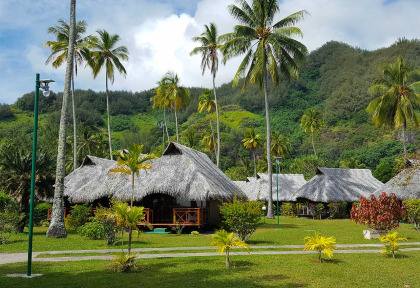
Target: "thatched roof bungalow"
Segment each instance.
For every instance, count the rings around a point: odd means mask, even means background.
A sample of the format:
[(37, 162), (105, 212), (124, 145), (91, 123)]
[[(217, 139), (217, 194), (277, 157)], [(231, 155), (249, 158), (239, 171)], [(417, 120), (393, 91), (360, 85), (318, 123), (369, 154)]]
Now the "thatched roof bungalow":
[(307, 200), (314, 202), (328, 203), (341, 202), (352, 202), (359, 201), (359, 196), (367, 197), (375, 191), (383, 186), (383, 183), (373, 177), (371, 171), (368, 169), (352, 169), (330, 168), (317, 168), (316, 175), (299, 189), (296, 196), (298, 201)]
[(398, 199), (401, 200), (420, 199), (420, 160), (408, 159), (406, 161), (405, 169), (398, 174), (387, 182), (380, 188), (374, 192), (375, 196), (379, 196), (384, 192), (388, 194), (395, 193)]
[[(268, 184), (269, 179), (268, 174), (264, 173), (258, 173), (256, 179), (253, 177), (248, 177), (248, 181), (236, 181), (235, 183), (249, 199), (254, 200), (258, 199), (262, 200), (267, 201), (269, 197), (268, 194)], [(299, 188), (307, 182), (302, 174), (278, 174), (279, 196), (278, 200), (284, 202), (289, 202), (297, 200), (295, 196)], [(272, 189), (273, 201), (277, 201), (277, 174), (272, 174)]]

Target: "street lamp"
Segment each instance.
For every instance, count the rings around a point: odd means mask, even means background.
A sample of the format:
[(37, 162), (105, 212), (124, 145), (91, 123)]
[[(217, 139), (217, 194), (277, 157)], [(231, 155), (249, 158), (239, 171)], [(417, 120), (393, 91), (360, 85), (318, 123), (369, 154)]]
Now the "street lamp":
[(262, 206), (261, 210), (262, 208), (264, 215), (264, 222), (265, 224), (265, 219), (266, 215), (265, 212), (267, 207), (266, 206)]
[(278, 175), (280, 171), (280, 163), (281, 157), (275, 157), (276, 163), (276, 176), (277, 192), (277, 215), (278, 229), (280, 228), (279, 223), (279, 197), (278, 180)]
[(31, 276), (32, 251), (33, 229), (33, 219), (34, 193), (35, 185), (36, 159), (37, 141), (38, 119), (38, 109), (39, 89), (43, 89), (43, 95), (47, 97), (50, 93), (49, 88), (49, 83), (56, 81), (50, 79), (46, 79), (40, 80), (39, 77), (40, 76), (37, 72), (36, 77), (35, 90), (34, 113), (34, 129), (33, 142), (32, 163), (31, 184), (30, 207), (29, 232), (28, 255), (28, 259), (27, 276)]

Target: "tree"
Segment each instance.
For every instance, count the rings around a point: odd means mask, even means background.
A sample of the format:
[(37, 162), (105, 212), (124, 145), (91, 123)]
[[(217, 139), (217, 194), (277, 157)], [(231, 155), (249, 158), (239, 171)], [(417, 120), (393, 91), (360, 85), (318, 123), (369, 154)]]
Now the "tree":
[(263, 147), (263, 143), (261, 138), (261, 134), (255, 132), (254, 128), (250, 128), (249, 130), (245, 131), (244, 135), (245, 137), (242, 141), (245, 148), (249, 149), (251, 152), (253, 156), (254, 164), (254, 177), (256, 178), (257, 169), (256, 165), (256, 161), (255, 148)]
[(171, 112), (174, 111), (176, 128), (176, 137), (178, 143), (179, 141), (178, 126), (177, 115), (177, 111), (189, 104), (190, 98), (190, 93), (188, 89), (179, 85), (179, 79), (177, 74), (169, 70), (158, 83), (159, 87), (155, 91), (155, 95), (151, 99), (154, 103), (152, 108), (161, 108), (169, 107)]
[(139, 219), (139, 214), (143, 215), (142, 212), (142, 208), (140, 212), (133, 208), (140, 208), (138, 207), (133, 207), (134, 193), (135, 176), (139, 176), (140, 171), (142, 170), (146, 171), (152, 167), (151, 160), (157, 158), (153, 155), (142, 155), (142, 151), (143, 145), (138, 145), (133, 143), (128, 151), (124, 150), (116, 151), (116, 153), (119, 157), (117, 160), (117, 167), (110, 170), (111, 174), (115, 173), (132, 175), (131, 176), (132, 187), (131, 202), (130, 208), (127, 212), (125, 221), (127, 224), (129, 229), (129, 233), (128, 254), (130, 254), (131, 248), (132, 231), (135, 224)]
[(248, 244), (244, 242), (240, 239), (232, 232), (233, 233), (228, 233), (227, 231), (222, 229), (218, 231), (212, 236), (213, 240), (211, 243), (210, 248), (217, 246), (217, 252), (220, 254), (226, 253), (226, 267), (229, 268), (230, 266), (230, 261), (229, 257), (230, 249), (233, 247), (244, 248), (249, 253), (250, 248), (249, 244)]
[[(86, 31), (87, 24), (86, 21), (81, 20), (76, 23), (74, 39), (74, 61), (71, 81), (72, 89), (72, 101), (73, 123), (73, 170), (77, 168), (77, 137), (75, 104), (74, 91), (74, 76), (77, 76), (77, 67), (83, 63), (87, 58), (89, 50), (93, 48), (98, 39), (93, 36), (81, 37)], [(48, 41), (44, 43), (44, 47), (49, 47), (52, 53), (47, 59), (45, 63), (46, 65), (51, 63), (54, 68), (59, 68), (67, 58), (68, 54), (70, 26), (64, 19), (58, 19), (59, 25), (53, 26), (48, 28), (48, 33), (56, 36), (56, 41)]]
[(318, 259), (321, 264), (322, 261), (321, 252), (325, 253), (329, 258), (331, 258), (333, 253), (331, 251), (336, 250), (336, 246), (333, 244), (336, 244), (336, 239), (333, 237), (326, 237), (322, 236), (317, 232), (316, 232), (314, 237), (312, 237), (308, 236), (304, 238), (305, 243), (305, 247), (303, 251), (312, 250), (316, 250), (318, 253)]
[[(205, 89), (201, 95), (199, 96), (198, 111), (200, 114), (204, 110), (206, 110), (209, 114), (209, 119), (213, 143), (215, 143), (213, 128), (211, 120), (211, 112), (216, 106), (216, 101), (212, 99), (211, 98), (211, 90), (209, 89)], [(218, 163), (218, 156), (216, 152), (216, 163)]]
[(201, 52), (202, 56), (201, 67), (202, 71), (202, 75), (204, 75), (206, 68), (209, 69), (212, 76), (213, 89), (216, 114), (217, 134), (217, 144), (216, 164), (219, 168), (220, 158), (220, 130), (219, 109), (216, 92), (215, 80), (218, 68), (218, 60), (219, 62), (218, 53), (222, 47), (220, 38), (218, 35), (217, 28), (214, 23), (210, 23), (210, 26), (204, 24), (205, 30), (199, 37), (195, 37), (191, 40), (201, 43), (201, 46), (193, 49), (190, 53), (190, 55), (194, 55)]
[(60, 121), (59, 138), (57, 155), (56, 176), (54, 197), (50, 225), (46, 234), (47, 237), (62, 238), (68, 237), (64, 222), (64, 189), (65, 167), (65, 152), (67, 128), (67, 111), (68, 97), (70, 93), (70, 88), (74, 61), (75, 33), (75, 29), (76, 23), (75, 18), (76, 0), (71, 0), (70, 11), (70, 27), (68, 51), (65, 79), (65, 84), (62, 102), (62, 105)]
[(371, 101), (367, 107), (366, 111), (371, 114), (373, 123), (377, 126), (383, 126), (392, 129), (402, 127), (402, 133), (404, 148), (404, 155), (407, 159), (407, 152), (405, 132), (407, 123), (411, 121), (417, 128), (419, 125), (419, 119), (415, 112), (415, 108), (420, 106), (420, 81), (410, 83), (413, 78), (420, 76), (420, 70), (412, 70), (402, 57), (403, 56), (399, 56), (396, 62), (383, 66), (381, 69), (383, 76), (375, 81), (373, 85), (368, 89), (368, 93), (374, 95), (380, 95)]
[(103, 134), (101, 133), (96, 133), (88, 127), (83, 127), (82, 134), (80, 139), (80, 144), (78, 147), (78, 153), (84, 157), (87, 155), (90, 155), (100, 157), (105, 157), (106, 155), (107, 144)]
[(314, 143), (314, 133), (319, 130), (322, 125), (323, 121), (321, 117), (320, 112), (316, 111), (312, 108), (309, 108), (302, 116), (300, 125), (303, 129), (306, 134), (309, 130), (311, 133), (311, 141), (315, 157), (317, 157), (315, 148)]
[[(234, 5), (227, 6), (233, 17), (240, 21), (242, 25), (236, 25), (233, 32), (221, 36), (221, 40), (225, 42), (222, 50), (224, 54), (223, 63), (232, 58), (244, 54), (245, 55), (237, 71), (233, 80), (233, 85), (237, 86), (241, 78), (244, 77), (243, 92), (246, 88), (248, 83), (257, 84), (264, 92), (266, 117), (267, 159), (271, 160), (271, 137), (270, 116), (268, 96), (268, 74), (270, 74), (274, 84), (278, 85), (280, 73), (289, 79), (293, 76), (298, 76), (298, 62), (304, 59), (308, 49), (300, 42), (291, 37), (302, 36), (301, 30), (293, 25), (305, 17), (308, 13), (303, 10), (292, 14), (273, 24), (274, 15), (280, 10), (276, 0), (253, 0), (251, 7), (245, 0), (239, 1), (241, 7)], [(268, 201), (267, 218), (274, 218), (273, 213), (272, 184), (269, 180), (268, 190), (269, 197)], [(269, 179), (271, 179), (272, 175), (271, 163), (267, 163), (268, 169)]]
[(389, 245), (385, 244), (384, 250), (380, 253), (385, 253), (389, 252), (391, 253), (393, 258), (395, 258), (395, 252), (399, 250), (399, 246), (398, 242), (401, 241), (407, 241), (407, 238), (399, 237), (398, 236), (398, 232), (395, 231), (394, 233), (389, 233), (386, 235), (380, 237), (381, 244), (382, 243), (389, 243), (387, 244)]
[(289, 151), (290, 143), (290, 139), (287, 137), (276, 131), (273, 131), (272, 135), (272, 139), (271, 150), (275, 155), (277, 157), (287, 158), (290, 154)]
[(110, 80), (113, 85), (114, 79), (114, 75), (115, 69), (124, 76), (127, 74), (126, 69), (119, 60), (128, 61), (128, 49), (124, 46), (115, 47), (120, 40), (120, 36), (116, 34), (110, 34), (104, 30), (96, 30), (100, 37), (94, 47), (95, 51), (91, 52), (90, 58), (88, 62), (92, 69), (94, 77), (95, 79), (97, 77), (103, 66), (105, 66), (106, 90), (107, 113), (109, 148), (111, 160), (113, 159), (112, 152), (111, 134), (110, 125), (109, 96), (108, 85), (108, 80)]

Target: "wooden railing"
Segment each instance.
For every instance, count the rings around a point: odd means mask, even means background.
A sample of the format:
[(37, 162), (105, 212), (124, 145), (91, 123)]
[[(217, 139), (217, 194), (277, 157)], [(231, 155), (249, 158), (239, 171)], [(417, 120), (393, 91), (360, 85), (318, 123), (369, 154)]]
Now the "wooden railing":
[[(47, 221), (50, 221), (51, 219), (51, 215), (52, 209), (50, 208), (48, 208), (47, 217)], [(67, 209), (65, 206), (64, 208), (64, 218), (66, 218), (67, 213)]]
[(152, 223), (153, 219), (153, 210), (148, 208), (144, 208), (143, 212), (145, 216), (145, 217), (144, 221), (148, 223)]
[(199, 226), (199, 227), (204, 224), (204, 213), (203, 209), (199, 208), (173, 208), (173, 225), (190, 226)]

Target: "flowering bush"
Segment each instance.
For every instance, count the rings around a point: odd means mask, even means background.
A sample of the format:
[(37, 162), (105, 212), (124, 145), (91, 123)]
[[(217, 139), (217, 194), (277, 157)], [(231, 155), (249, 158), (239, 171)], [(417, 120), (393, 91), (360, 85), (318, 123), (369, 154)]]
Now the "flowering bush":
[(242, 241), (246, 241), (255, 231), (257, 226), (261, 224), (261, 217), (263, 216), (263, 212), (261, 208), (263, 204), (259, 201), (241, 200), (243, 201), (237, 199), (236, 194), (232, 203), (226, 202), (220, 206), (220, 210), (222, 215), (224, 225), (227, 229), (236, 233)]
[(406, 205), (404, 204), (401, 206), (399, 201), (394, 193), (392, 193), (388, 197), (385, 192), (380, 195), (378, 199), (373, 195), (370, 196), (371, 200), (370, 201), (364, 197), (360, 197), (360, 205), (353, 204), (351, 212), (351, 220), (360, 223), (364, 224), (373, 229), (378, 230), (389, 230), (399, 228), (399, 221), (402, 220), (406, 212)]

